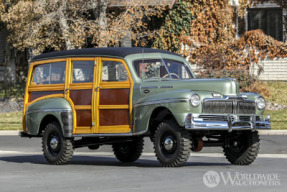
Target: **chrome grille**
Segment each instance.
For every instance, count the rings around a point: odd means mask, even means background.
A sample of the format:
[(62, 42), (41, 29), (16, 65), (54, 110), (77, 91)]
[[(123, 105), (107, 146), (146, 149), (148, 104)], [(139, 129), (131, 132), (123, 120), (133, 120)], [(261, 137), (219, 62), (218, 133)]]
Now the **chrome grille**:
[(250, 121), (251, 117), (252, 116), (239, 116), (239, 120), (242, 121)]
[[(239, 120), (242, 121), (250, 121), (251, 120), (251, 116), (239, 116)], [(260, 117), (258, 116), (256, 116), (256, 121), (260, 121)]]
[[(202, 118), (204, 122), (205, 121), (227, 121), (227, 116), (221, 115), (199, 115), (199, 118)], [(230, 117), (232, 118), (232, 121), (234, 121), (234, 117)]]
[(203, 113), (220, 114), (255, 114), (255, 101), (239, 100), (229, 99), (231, 100), (207, 100), (203, 102), (203, 107), (202, 111)]
[(238, 101), (237, 104), (237, 114), (254, 114), (256, 113), (255, 108), (255, 102), (251, 101)]
[(205, 101), (203, 104), (203, 113), (207, 113), (222, 114), (226, 113), (228, 114), (232, 114), (233, 108), (233, 103), (232, 101), (218, 100), (214, 101), (212, 100), (208, 100), (210, 101)]

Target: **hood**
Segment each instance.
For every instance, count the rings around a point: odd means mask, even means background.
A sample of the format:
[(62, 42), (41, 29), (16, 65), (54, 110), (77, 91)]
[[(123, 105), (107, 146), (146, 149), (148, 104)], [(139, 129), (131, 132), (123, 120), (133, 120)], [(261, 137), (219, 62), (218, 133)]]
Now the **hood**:
[(141, 92), (147, 89), (149, 90), (151, 94), (156, 93), (163, 92), (163, 89), (166, 89), (166, 91), (177, 90), (183, 89), (186, 90), (190, 90), (194, 92), (199, 91), (206, 91), (210, 92), (219, 93), (223, 95), (230, 95), (236, 96), (234, 95), (239, 95), (239, 86), (238, 82), (234, 79), (230, 79), (226, 78), (227, 79), (200, 79), (178, 80), (159, 80), (155, 81), (149, 80), (150, 81), (145, 81), (140, 85)]

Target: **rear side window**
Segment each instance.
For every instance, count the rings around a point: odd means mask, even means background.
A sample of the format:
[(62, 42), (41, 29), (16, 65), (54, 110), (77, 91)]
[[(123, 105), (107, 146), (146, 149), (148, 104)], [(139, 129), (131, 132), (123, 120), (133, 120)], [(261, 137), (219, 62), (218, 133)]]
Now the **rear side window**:
[(73, 61), (73, 83), (82, 83), (93, 82), (94, 66), (94, 61)]
[(58, 62), (54, 63), (50, 63), (36, 66), (34, 69), (33, 76), (31, 84), (33, 85), (52, 84), (63, 84), (65, 81), (65, 76), (66, 62)]
[(125, 81), (129, 80), (128, 79), (128, 75), (123, 63), (116, 61), (102, 61), (102, 81), (107, 82)]

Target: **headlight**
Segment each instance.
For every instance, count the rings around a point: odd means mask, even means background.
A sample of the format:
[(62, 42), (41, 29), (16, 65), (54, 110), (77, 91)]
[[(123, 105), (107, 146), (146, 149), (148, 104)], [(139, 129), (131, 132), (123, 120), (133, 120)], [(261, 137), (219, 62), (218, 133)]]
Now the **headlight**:
[(192, 94), (194, 95), (191, 95), (189, 102), (190, 102), (192, 106), (197, 107), (200, 103), (200, 97), (196, 94)]
[(263, 97), (258, 97), (256, 100), (256, 104), (258, 109), (260, 109), (260, 110), (265, 108), (266, 105), (265, 100)]

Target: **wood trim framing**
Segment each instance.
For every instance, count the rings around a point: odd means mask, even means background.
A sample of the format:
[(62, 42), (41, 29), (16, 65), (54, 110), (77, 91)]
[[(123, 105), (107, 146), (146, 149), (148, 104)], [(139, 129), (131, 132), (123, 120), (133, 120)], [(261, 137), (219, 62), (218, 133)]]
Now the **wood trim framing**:
[[(72, 58), (59, 59), (54, 59), (32, 62), (29, 69), (24, 100), (23, 115), (23, 130), (26, 131), (25, 124), (25, 114), (28, 106), (43, 99), (54, 98), (59, 97), (64, 98), (71, 104), (73, 115), (73, 134), (115, 133), (127, 133), (131, 132), (132, 122), (132, 104), (133, 84), (132, 77), (127, 65), (123, 59), (92, 57), (82, 57)], [(53, 63), (55, 62), (66, 62), (66, 67), (65, 82), (62, 84), (58, 84), (30, 85), (34, 67), (43, 64)], [(102, 61), (115, 61), (123, 63), (128, 75), (128, 80), (120, 82), (102, 82)], [(74, 61), (94, 61), (94, 76), (93, 83), (72, 83), (72, 72), (73, 68), (72, 63)], [(89, 102), (75, 102), (75, 98), (69, 96), (77, 91), (81, 92), (90, 92), (88, 98)], [(31, 97), (31, 93), (40, 94), (40, 96), (36, 98)], [(123, 95), (122, 100), (118, 100), (119, 95)], [(110, 121), (110, 116), (116, 120), (114, 122)], [(111, 98), (111, 95), (117, 95), (117, 97)], [(102, 90), (103, 95), (100, 94)], [(102, 98), (108, 96), (109, 98)]]

